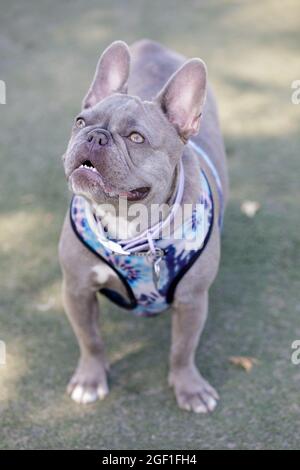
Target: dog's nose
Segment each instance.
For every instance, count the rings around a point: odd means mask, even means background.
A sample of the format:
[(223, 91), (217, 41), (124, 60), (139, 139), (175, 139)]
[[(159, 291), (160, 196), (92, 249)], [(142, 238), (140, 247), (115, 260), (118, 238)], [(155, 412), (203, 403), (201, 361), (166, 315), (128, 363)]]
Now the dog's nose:
[(87, 140), (92, 146), (92, 144), (96, 146), (104, 146), (108, 144), (110, 139), (110, 135), (108, 131), (104, 129), (95, 129), (91, 131), (90, 131), (87, 136)]

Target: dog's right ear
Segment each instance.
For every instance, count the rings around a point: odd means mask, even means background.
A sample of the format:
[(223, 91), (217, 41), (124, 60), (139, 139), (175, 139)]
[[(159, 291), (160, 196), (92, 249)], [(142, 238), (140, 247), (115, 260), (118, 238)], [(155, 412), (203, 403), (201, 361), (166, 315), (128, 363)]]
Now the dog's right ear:
[(171, 76), (166, 84), (156, 97), (156, 101), (160, 106), (162, 110), (172, 125), (174, 126), (184, 142), (190, 137), (199, 133), (200, 120), (205, 100), (207, 76), (206, 66), (201, 59), (195, 58), (187, 61)]
[(115, 41), (104, 51), (99, 60), (93, 81), (89, 90), (82, 103), (82, 108), (88, 108), (93, 106), (106, 97), (115, 93), (127, 93), (127, 83), (129, 74), (130, 60), (130, 54), (129, 49), (126, 43), (122, 41)]

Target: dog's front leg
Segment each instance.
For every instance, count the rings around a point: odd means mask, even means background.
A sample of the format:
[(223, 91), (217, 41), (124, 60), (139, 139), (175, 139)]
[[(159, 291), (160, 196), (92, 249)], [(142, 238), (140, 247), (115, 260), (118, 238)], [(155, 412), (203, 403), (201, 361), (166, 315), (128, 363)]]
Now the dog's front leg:
[(189, 410), (200, 413), (205, 413), (214, 409), (219, 398), (217, 393), (213, 388), (200, 374), (195, 364), (195, 354), (199, 339), (206, 321), (208, 305), (208, 292), (207, 290), (197, 294), (197, 302), (187, 303), (176, 303), (172, 315), (172, 338), (170, 360), (169, 384), (173, 386), (178, 405), (182, 409)]
[(77, 338), (80, 348), (81, 354), (77, 368), (67, 387), (67, 391), (74, 401), (85, 404), (93, 402), (99, 398), (102, 399), (108, 394), (108, 388), (106, 374), (106, 361), (104, 353), (104, 348), (98, 325), (99, 309), (96, 294), (93, 290), (85, 289), (74, 289), (65, 275), (63, 286), (63, 297), (65, 310)]

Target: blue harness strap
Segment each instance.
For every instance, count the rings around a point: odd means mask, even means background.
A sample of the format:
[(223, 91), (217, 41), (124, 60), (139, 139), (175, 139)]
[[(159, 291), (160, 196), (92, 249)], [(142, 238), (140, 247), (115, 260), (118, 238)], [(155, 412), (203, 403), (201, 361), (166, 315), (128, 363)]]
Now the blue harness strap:
[(192, 140), (190, 140), (189, 145), (201, 156), (208, 166), (215, 180), (218, 193), (219, 201), (219, 213), (218, 222), (220, 227), (222, 227), (223, 223), (224, 209), (224, 202), (222, 184), (217, 170), (212, 161), (204, 150), (197, 144)]
[(81, 196), (75, 195), (72, 200), (70, 208), (70, 217), (72, 226), (76, 235), (85, 246), (115, 271), (127, 291), (128, 299), (123, 297), (117, 292), (107, 288), (103, 288), (99, 291), (121, 307), (132, 310), (136, 316), (153, 316), (167, 309), (173, 300), (176, 287), (179, 281), (190, 268), (203, 251), (210, 237), (213, 225), (214, 215), (214, 207), (211, 187), (202, 169), (199, 173), (199, 186), (201, 190), (197, 203), (188, 217), (184, 219), (181, 225), (176, 227), (170, 237), (155, 240), (155, 245), (163, 253), (160, 265), (161, 271), (158, 283), (153, 280), (153, 265), (146, 252), (134, 253), (127, 255), (113, 253), (104, 245), (90, 222), (90, 214), (91, 208), (89, 202)]

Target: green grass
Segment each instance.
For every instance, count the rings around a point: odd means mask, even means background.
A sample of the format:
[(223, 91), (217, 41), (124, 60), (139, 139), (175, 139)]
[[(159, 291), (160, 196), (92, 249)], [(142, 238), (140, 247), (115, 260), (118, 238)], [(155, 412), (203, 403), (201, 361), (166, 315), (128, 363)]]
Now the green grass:
[[(298, 0), (232, 1), (107, 1), (73, 2), (53, 0), (20, 2), (2, 0), (0, 19), (0, 78), (7, 83), (7, 105), (1, 105), (0, 157), (1, 161), (0, 237), (1, 251), (0, 339), (7, 343), (7, 366), (0, 366), (0, 448), (16, 448), (179, 449), (205, 448), (299, 448), (298, 425), (300, 417), (300, 369), (290, 362), (291, 342), (300, 337), (299, 263), (300, 259), (299, 182), (300, 106), (291, 105), (291, 82), (299, 77), (300, 6)], [(170, 321), (168, 314), (155, 319), (135, 319), (104, 301), (104, 334), (112, 366), (110, 395), (104, 402), (82, 409), (64, 395), (65, 386), (76, 364), (78, 352), (75, 340), (63, 312), (60, 296), (61, 277), (57, 259), (57, 241), (69, 198), (60, 159), (67, 142), (72, 120), (87, 89), (99, 54), (115, 38), (130, 42), (141, 37), (151, 37), (189, 56), (201, 56), (206, 62), (218, 99), (230, 166), (231, 198), (226, 216), (221, 270), (210, 294), (210, 316), (197, 354), (202, 373), (220, 391), (221, 403), (211, 416), (194, 415), (178, 410), (166, 382)], [(248, 374), (230, 364), (227, 358), (233, 355), (249, 355), (258, 358), (259, 364)], [(261, 202), (261, 210), (254, 219), (248, 219), (240, 212), (240, 205), (246, 198)]]

